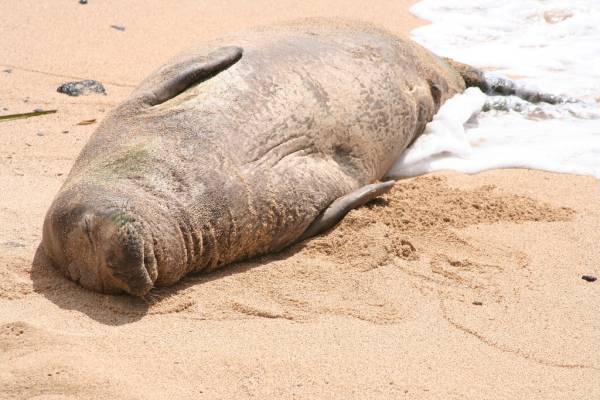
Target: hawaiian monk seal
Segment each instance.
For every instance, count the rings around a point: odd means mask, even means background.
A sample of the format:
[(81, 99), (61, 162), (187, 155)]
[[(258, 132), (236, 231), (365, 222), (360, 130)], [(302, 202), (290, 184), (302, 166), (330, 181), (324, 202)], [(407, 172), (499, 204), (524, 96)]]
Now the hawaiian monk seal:
[(53, 264), (71, 279), (92, 290), (108, 293), (125, 292), (142, 297), (154, 286), (171, 285), (192, 271), (208, 271), (231, 262), (279, 249), (330, 228), (352, 209), (387, 191), (393, 183), (378, 183), (405, 148), (418, 136), (444, 101), (465, 89), (467, 76), (471, 85), (482, 84), (479, 70), (439, 58), (415, 43), (367, 25), (324, 21), (314, 21), (252, 30), (200, 46), (176, 57), (142, 82), (138, 88), (103, 120), (81, 153), (46, 216), (43, 231), (43, 247)]

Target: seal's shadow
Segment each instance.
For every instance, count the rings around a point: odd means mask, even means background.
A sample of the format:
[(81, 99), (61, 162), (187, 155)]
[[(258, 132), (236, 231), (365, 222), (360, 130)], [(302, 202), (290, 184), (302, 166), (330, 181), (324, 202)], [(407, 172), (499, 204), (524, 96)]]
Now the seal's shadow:
[(128, 295), (105, 295), (87, 290), (69, 280), (53, 267), (47, 257), (41, 245), (37, 249), (32, 265), (30, 274), (35, 292), (39, 293), (62, 309), (78, 311), (101, 323), (109, 325), (121, 325), (131, 323), (139, 320), (150, 313), (152, 308), (191, 287), (228, 276), (246, 272), (256, 267), (278, 260), (287, 259), (303, 249), (305, 241), (285, 249), (280, 252), (232, 264), (213, 272), (193, 274), (189, 275), (173, 286), (153, 289), (145, 300)]
[(62, 309), (78, 311), (101, 323), (109, 325), (121, 325), (137, 321), (145, 315), (150, 307), (149, 303), (135, 297), (123, 295), (104, 295), (87, 290), (69, 280), (52, 266), (40, 244), (37, 249), (32, 263), (30, 275), (33, 283), (34, 291), (42, 295)]
[[(277, 261), (289, 258), (303, 250), (312, 239), (308, 239), (284, 248), (280, 251), (234, 263), (208, 273), (202, 272), (188, 275), (179, 282), (172, 286), (152, 289), (145, 300), (128, 295), (105, 295), (87, 290), (69, 280), (53, 267), (40, 244), (37, 249), (31, 268), (31, 278), (33, 282), (34, 291), (42, 295), (62, 309), (78, 311), (101, 323), (109, 325), (121, 325), (138, 321), (148, 314), (161, 313), (158, 306), (194, 286), (238, 274), (246, 273), (255, 268)], [(388, 205), (388, 201), (384, 198), (377, 198), (367, 203), (366, 207), (384, 207)], [(326, 234), (336, 228), (334, 227), (320, 234)]]

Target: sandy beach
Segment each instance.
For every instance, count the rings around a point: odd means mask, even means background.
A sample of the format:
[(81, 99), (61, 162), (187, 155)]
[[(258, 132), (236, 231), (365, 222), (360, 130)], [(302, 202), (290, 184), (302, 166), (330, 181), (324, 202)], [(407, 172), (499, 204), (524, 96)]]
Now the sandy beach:
[[(600, 184), (596, 178), (528, 170), (504, 169), (472, 175), (444, 172), (399, 181), (390, 194), (350, 213), (336, 229), (280, 253), (230, 266), (214, 273), (190, 277), (171, 288), (157, 290), (151, 301), (92, 293), (77, 286), (52, 269), (38, 252), (44, 215), (83, 145), (107, 112), (121, 102), (144, 77), (175, 54), (193, 43), (243, 28), (304, 17), (335, 17), (369, 21), (403, 36), (422, 23), (407, 11), (413, 1), (275, 1), (178, 1), (176, 6), (160, 0), (118, 2), (91, 0), (83, 6), (77, 0), (44, 2), (5, 0), (0, 3), (0, 115), (56, 109), (54, 114), (0, 123), (0, 399), (154, 399), (281, 398), (310, 399), (600, 399), (600, 281), (586, 282), (581, 275), (600, 276)], [(70, 97), (55, 91), (63, 82), (91, 78), (103, 83), (108, 94)]]

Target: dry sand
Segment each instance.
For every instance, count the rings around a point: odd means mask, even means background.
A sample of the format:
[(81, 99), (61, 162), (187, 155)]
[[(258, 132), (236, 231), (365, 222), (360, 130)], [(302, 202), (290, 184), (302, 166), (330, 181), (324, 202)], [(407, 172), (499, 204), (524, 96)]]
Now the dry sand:
[[(0, 115), (42, 108), (60, 110), (54, 115), (0, 123), (0, 398), (89, 399), (239, 398), (584, 399), (600, 399), (600, 281), (591, 284), (581, 279), (582, 274), (600, 275), (600, 185), (594, 178), (520, 170), (493, 171), (472, 176), (454, 173), (441, 173), (399, 182), (390, 195), (350, 214), (336, 230), (277, 255), (235, 265), (214, 274), (189, 278), (174, 288), (159, 291), (150, 304), (126, 297), (93, 294), (77, 287), (35, 259), (44, 213), (95, 124), (79, 126), (78, 121), (101, 118), (125, 97), (144, 76), (176, 52), (194, 42), (251, 25), (306, 16), (334, 16), (367, 20), (404, 35), (419, 22), (406, 11), (411, 1), (241, 1), (111, 1), (90, 0), (86, 6), (70, 1), (0, 1)], [(109, 94), (72, 98), (55, 92), (57, 85), (74, 78), (96, 78), (104, 83)], [(125, 31), (114, 30), (110, 25), (125, 25)]]

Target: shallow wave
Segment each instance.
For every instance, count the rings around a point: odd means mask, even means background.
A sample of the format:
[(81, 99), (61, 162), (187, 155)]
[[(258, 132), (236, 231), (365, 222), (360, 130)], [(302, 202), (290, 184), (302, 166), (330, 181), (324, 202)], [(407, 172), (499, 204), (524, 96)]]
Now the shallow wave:
[(411, 9), (414, 14), (433, 23), (412, 31), (413, 38), (439, 55), (450, 57), (486, 70), (488, 78), (510, 77), (524, 90), (565, 94), (580, 101), (555, 104), (531, 103), (515, 97), (487, 96), (477, 89), (471, 88), (447, 102), (428, 125), (424, 134), (401, 156), (392, 169), (390, 175), (411, 176), (438, 170), (449, 169), (472, 173), (489, 169), (517, 167), (590, 175), (600, 178), (600, 47), (600, 11), (595, 0), (558, 1), (508, 0), (502, 2), (483, 0), (423, 0)]

